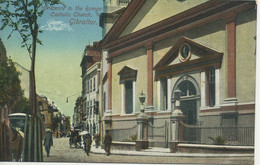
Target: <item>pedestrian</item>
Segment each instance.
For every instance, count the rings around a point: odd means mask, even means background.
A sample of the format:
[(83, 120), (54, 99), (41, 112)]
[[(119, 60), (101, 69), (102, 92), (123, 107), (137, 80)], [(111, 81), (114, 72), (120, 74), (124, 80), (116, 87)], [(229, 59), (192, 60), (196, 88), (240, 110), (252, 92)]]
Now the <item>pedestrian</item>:
[(51, 146), (53, 146), (53, 140), (51, 130), (48, 129), (46, 132), (45, 139), (44, 137), (44, 142), (45, 150), (47, 154), (47, 157), (49, 157), (50, 153)]
[(62, 136), (61, 132), (62, 131), (58, 130), (58, 138), (61, 138)]
[(112, 137), (110, 133), (108, 132), (110, 131), (106, 131), (106, 134), (104, 140), (105, 149), (104, 147), (107, 156), (111, 155), (110, 154), (110, 148), (112, 141)]
[(77, 132), (76, 141), (76, 146), (74, 147), (76, 147), (78, 143), (80, 148), (81, 148), (81, 139), (82, 141), (80, 134), (79, 136), (79, 132)]
[(98, 148), (100, 140), (100, 136), (99, 133), (96, 133), (94, 137), (95, 143), (95, 147)]
[(71, 146), (74, 142), (74, 138), (75, 134), (74, 130), (71, 130), (69, 140), (70, 148)]
[(84, 137), (84, 147), (85, 151), (89, 157), (89, 153), (91, 149), (92, 139), (91, 135), (89, 133), (85, 135), (84, 135), (83, 139)]

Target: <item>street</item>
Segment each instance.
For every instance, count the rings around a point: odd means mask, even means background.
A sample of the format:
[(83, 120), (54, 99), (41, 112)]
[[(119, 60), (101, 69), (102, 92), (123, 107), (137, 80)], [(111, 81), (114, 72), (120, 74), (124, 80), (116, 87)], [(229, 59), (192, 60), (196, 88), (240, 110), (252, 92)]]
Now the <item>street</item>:
[(149, 163), (147, 164), (156, 163), (163, 163), (180, 164), (178, 163), (185, 164), (241, 164), (254, 164), (254, 158), (250, 157), (227, 157), (223, 158), (219, 157), (204, 158), (198, 157), (166, 157), (144, 156), (136, 156), (118, 155), (114, 155), (112, 149), (110, 157), (103, 154), (96, 154), (90, 153), (90, 157), (86, 155), (82, 148), (73, 148), (75, 147), (70, 148), (69, 143), (69, 138), (53, 138), (54, 146), (51, 148), (50, 157), (47, 157), (44, 149), (43, 158), (44, 162), (68, 162), (95, 163)]

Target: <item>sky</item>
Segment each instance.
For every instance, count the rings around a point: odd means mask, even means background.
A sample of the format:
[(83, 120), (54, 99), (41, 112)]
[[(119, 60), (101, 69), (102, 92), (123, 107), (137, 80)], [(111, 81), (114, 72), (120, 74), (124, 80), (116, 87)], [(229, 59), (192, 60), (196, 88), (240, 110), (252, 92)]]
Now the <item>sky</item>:
[[(95, 41), (100, 41), (102, 38), (102, 30), (99, 24), (99, 16), (103, 11), (103, 0), (62, 0), (67, 6), (55, 6), (55, 8), (48, 8), (39, 20), (39, 27), (45, 31), (39, 35), (39, 39), (43, 41), (43, 46), (37, 44), (36, 62), (35, 66), (36, 86), (37, 94), (46, 96), (58, 106), (61, 112), (72, 117), (76, 100), (81, 94), (81, 69), (80, 64), (86, 44), (87, 45), (91, 44)], [(5, 46), (7, 52), (7, 56), (24, 67), (30, 70), (31, 61), (27, 51), (25, 48), (21, 48), (21, 38), (17, 33), (13, 33), (12, 37), (8, 39), (7, 38), (10, 33), (10, 29), (7, 28), (0, 32), (0, 36)], [(68, 103), (66, 101), (68, 97)]]

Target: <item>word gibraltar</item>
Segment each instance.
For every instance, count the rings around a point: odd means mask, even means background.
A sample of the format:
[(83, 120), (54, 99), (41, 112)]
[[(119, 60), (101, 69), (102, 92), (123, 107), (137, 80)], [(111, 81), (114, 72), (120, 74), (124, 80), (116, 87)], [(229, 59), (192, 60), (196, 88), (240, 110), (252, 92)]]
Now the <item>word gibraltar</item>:
[(85, 25), (86, 24), (91, 25), (95, 25), (98, 23), (94, 20), (87, 19), (85, 20), (81, 20), (72, 18), (69, 20), (69, 24), (72, 25)]

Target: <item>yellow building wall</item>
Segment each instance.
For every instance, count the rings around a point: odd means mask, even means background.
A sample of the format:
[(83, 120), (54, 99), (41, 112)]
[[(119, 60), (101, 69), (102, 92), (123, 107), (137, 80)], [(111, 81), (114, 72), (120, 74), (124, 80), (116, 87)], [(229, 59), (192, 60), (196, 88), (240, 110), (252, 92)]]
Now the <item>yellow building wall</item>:
[[(222, 61), (222, 66), (220, 72), (220, 94), (221, 102), (223, 102), (226, 97), (226, 89), (227, 83), (226, 76), (226, 55), (225, 57), (226, 51), (226, 35), (225, 24), (224, 20), (217, 20), (217, 21), (210, 23), (207, 24), (180, 34), (173, 36), (161, 41), (157, 42), (154, 47), (154, 65), (156, 65), (161, 58), (169, 51), (172, 46), (174, 46), (180, 37), (184, 36), (193, 40), (208, 47), (224, 53), (224, 57)], [(156, 83), (154, 83), (154, 91), (156, 91), (157, 93)], [(156, 95), (154, 95), (154, 100), (160, 99)], [(171, 93), (171, 91), (173, 89), (169, 89)]]
[(45, 127), (47, 128), (51, 128), (52, 126), (52, 116), (51, 112), (48, 111), (48, 108), (49, 104), (44, 101), (46, 100), (41, 99), (43, 98), (37, 97), (38, 101), (41, 101), (42, 103), (42, 109), (41, 114), (44, 114), (45, 116)]
[(117, 73), (125, 66), (127, 66), (133, 69), (137, 70), (137, 74), (135, 92), (136, 93), (135, 97), (135, 101), (136, 103), (135, 108), (137, 112), (141, 109), (140, 108), (139, 96), (142, 90), (147, 96), (147, 60), (146, 49), (144, 48), (139, 48), (139, 49), (129, 52), (119, 56), (113, 58), (112, 63), (112, 110), (113, 114), (121, 114), (122, 108), (123, 108), (122, 101), (122, 84), (120, 84), (120, 77)]
[(163, 20), (177, 14), (186, 10), (193, 7), (208, 1), (209, 0), (187, 0), (183, 1), (171, 0), (147, 0), (135, 17), (129, 24), (126, 29), (125, 29), (121, 35), (121, 37), (126, 35), (144, 28), (148, 26)]
[[(256, 58), (256, 32), (255, 9), (251, 9), (239, 14), (237, 18), (237, 38), (236, 45), (237, 49), (236, 51), (237, 55), (236, 57), (237, 66), (236, 68), (237, 96), (239, 103), (254, 102), (255, 98), (255, 70), (256, 66), (255, 62)], [(208, 47), (224, 53), (220, 73), (220, 104), (222, 104), (227, 97), (227, 40), (226, 23), (222, 18), (218, 20), (179, 34), (162, 40), (155, 43), (153, 55), (154, 59), (154, 67), (158, 62), (170, 49), (178, 40), (182, 35)], [(147, 94), (147, 63), (146, 48), (140, 48), (140, 49), (124, 54), (113, 59), (112, 74), (112, 101), (113, 113), (121, 113), (122, 107), (121, 103), (122, 95), (122, 89), (119, 78), (120, 78), (117, 74), (125, 65), (138, 70), (136, 85), (136, 110), (139, 110), (140, 105), (138, 97), (141, 91)], [(189, 8), (204, 2), (206, 1), (185, 1), (181, 2), (177, 1), (156, 1), (152, 0), (145, 2), (150, 4), (145, 4), (137, 15), (121, 35), (122, 36), (141, 29)], [(157, 85), (154, 80), (153, 89), (153, 99), (154, 107), (157, 107), (158, 94), (157, 93)], [(177, 4), (186, 4), (184, 8), (180, 8)], [(161, 12), (160, 17), (156, 17), (156, 12), (160, 11)], [(168, 5), (172, 9), (171, 11), (167, 10)], [(172, 7), (173, 3), (177, 6)], [(245, 77), (250, 77), (250, 79), (246, 79)], [(251, 20), (248, 18), (254, 18)]]
[(243, 103), (254, 102), (255, 100), (255, 95), (256, 61), (256, 12), (254, 8), (249, 10), (248, 10), (239, 14), (237, 18), (237, 26), (236, 30), (237, 34), (236, 42), (237, 46), (236, 53), (236, 81), (237, 85), (236, 89), (237, 97), (239, 103)]

